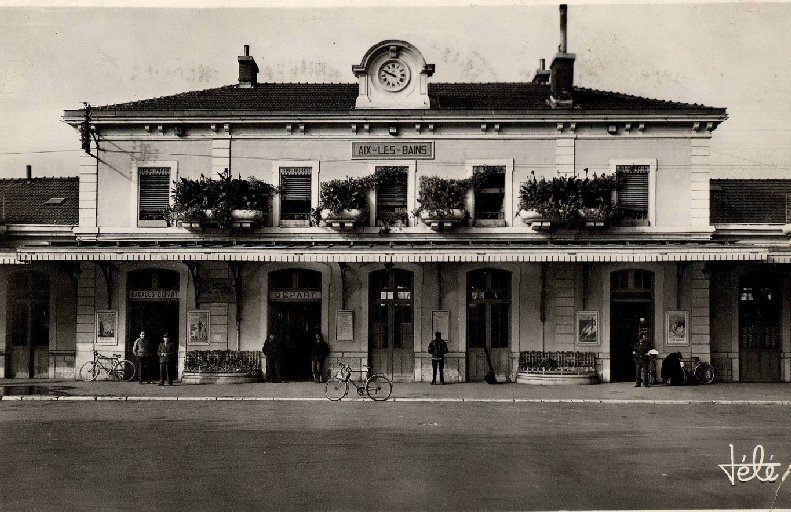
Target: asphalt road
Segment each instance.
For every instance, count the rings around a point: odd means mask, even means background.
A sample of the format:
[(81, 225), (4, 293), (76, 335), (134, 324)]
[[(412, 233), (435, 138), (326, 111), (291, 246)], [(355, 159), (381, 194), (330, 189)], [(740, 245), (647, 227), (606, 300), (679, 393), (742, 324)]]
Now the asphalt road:
[(0, 511), (101, 510), (494, 510), (760, 508), (779, 508), (791, 508), (791, 482), (730, 481), (718, 464), (730, 463), (729, 443), (734, 445), (737, 465), (744, 454), (751, 463), (754, 446), (761, 444), (780, 477), (791, 464), (791, 408), (782, 406), (490, 403), (259, 402), (0, 402)]

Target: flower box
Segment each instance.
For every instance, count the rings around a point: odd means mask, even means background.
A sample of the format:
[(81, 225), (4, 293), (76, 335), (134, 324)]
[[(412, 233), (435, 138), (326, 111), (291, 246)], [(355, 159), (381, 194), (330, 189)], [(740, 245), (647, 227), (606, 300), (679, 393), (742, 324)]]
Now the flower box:
[(262, 210), (248, 209), (234, 209), (230, 211), (230, 216), (233, 222), (233, 227), (239, 229), (249, 229), (255, 225), (263, 223), (264, 219), (264, 213)]
[(193, 350), (187, 352), (184, 371), (181, 379), (183, 383), (198, 384), (227, 384), (257, 382), (263, 381), (259, 351), (205, 350)]
[(456, 225), (464, 219), (466, 212), (463, 210), (456, 207), (445, 212), (430, 211), (424, 210), (420, 212), (420, 219), (433, 230), (440, 230), (450, 228)]
[(517, 374), (516, 382), (520, 383), (540, 385), (582, 385), (595, 384), (599, 382), (598, 376), (596, 372), (595, 354), (588, 352), (562, 351), (551, 352), (535, 351), (520, 352), (519, 370)]
[(333, 229), (351, 229), (357, 224), (363, 221), (365, 211), (355, 208), (353, 209), (346, 209), (336, 212), (326, 209), (321, 210), (320, 215), (321, 218), (327, 226)]

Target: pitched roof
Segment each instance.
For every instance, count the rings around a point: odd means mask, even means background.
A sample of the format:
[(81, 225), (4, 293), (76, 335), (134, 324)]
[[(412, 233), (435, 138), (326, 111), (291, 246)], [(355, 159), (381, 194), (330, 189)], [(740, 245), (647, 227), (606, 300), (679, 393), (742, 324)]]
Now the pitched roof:
[[(93, 112), (112, 111), (169, 111), (236, 110), (270, 112), (302, 111), (307, 112), (353, 112), (358, 92), (358, 84), (261, 83), (251, 88), (242, 88), (237, 85), (232, 85), (125, 103), (94, 107)], [(520, 83), (429, 83), (428, 89), (432, 109), (443, 111), (467, 110), (553, 110), (550, 104), (550, 88), (548, 84)], [(584, 110), (708, 110), (713, 113), (724, 114), (724, 110), (701, 105), (666, 101), (582, 88), (575, 88), (574, 96), (576, 108)]]
[(64, 178), (0, 179), (0, 222), (4, 221), (7, 224), (74, 225), (78, 225), (79, 211), (78, 197), (79, 193), (79, 182), (77, 177)]
[(791, 221), (791, 180), (783, 179), (716, 179), (711, 181), (710, 196), (710, 218), (712, 224), (720, 223), (731, 224), (785, 224)]

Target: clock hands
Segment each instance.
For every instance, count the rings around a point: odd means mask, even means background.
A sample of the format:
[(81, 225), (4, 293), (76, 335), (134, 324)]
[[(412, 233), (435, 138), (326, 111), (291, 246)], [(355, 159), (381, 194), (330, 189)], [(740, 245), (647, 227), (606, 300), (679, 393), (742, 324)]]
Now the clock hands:
[(389, 75), (394, 78), (397, 78), (397, 75), (384, 69), (381, 69), (382, 73)]

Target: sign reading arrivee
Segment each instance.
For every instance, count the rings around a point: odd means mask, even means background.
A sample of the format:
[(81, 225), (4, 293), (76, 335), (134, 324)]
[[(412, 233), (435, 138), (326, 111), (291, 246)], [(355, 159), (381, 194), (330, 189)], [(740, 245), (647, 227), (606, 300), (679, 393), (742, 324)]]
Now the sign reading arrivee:
[(400, 142), (352, 142), (352, 159), (434, 159), (434, 141), (418, 142), (398, 141)]

